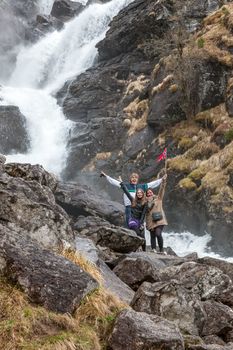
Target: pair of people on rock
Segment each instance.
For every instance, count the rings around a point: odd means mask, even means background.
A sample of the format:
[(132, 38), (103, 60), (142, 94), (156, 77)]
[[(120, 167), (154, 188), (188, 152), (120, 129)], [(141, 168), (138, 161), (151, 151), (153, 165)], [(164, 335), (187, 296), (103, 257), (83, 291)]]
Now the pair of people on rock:
[[(151, 247), (153, 251), (156, 251), (156, 239), (157, 237), (160, 252), (163, 252), (163, 241), (162, 232), (164, 225), (168, 225), (166, 219), (163, 209), (162, 204), (166, 183), (166, 174), (163, 178), (144, 184), (138, 184), (139, 176), (135, 173), (131, 174), (129, 183), (124, 183), (120, 180), (113, 179), (102, 171), (100, 175), (105, 177), (109, 183), (120, 188), (124, 191), (124, 198), (126, 222), (127, 226), (128, 227), (136, 232), (138, 236), (145, 238), (144, 231), (144, 221), (146, 217), (146, 226), (150, 233), (151, 241)], [(158, 195), (155, 196), (152, 189), (157, 187), (160, 186)], [(147, 246), (143, 245), (143, 250), (145, 250)]]

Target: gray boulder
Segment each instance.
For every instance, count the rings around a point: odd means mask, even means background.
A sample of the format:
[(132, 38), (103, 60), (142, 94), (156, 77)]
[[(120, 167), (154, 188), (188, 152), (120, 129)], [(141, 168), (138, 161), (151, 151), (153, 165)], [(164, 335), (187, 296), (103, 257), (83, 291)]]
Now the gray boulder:
[(98, 255), (98, 251), (94, 244), (90, 239), (80, 237), (76, 237), (76, 248), (78, 252), (84, 256), (88, 260), (95, 264), (101, 273), (103, 279), (103, 283), (104, 287), (110, 291), (123, 301), (128, 304), (133, 300), (134, 294), (133, 290), (130, 288), (114, 274), (110, 268), (104, 263), (102, 259), (100, 259)]
[(144, 281), (151, 282), (151, 283), (160, 281), (160, 275), (159, 270), (155, 264), (149, 259), (143, 258), (137, 257), (139, 258), (127, 257), (117, 265), (113, 270), (113, 271), (120, 279), (134, 290), (137, 290), (138, 288)]
[[(4, 172), (0, 173), (0, 190), (2, 201), (0, 208), (0, 215), (1, 221), (6, 226), (17, 232), (22, 236), (25, 230), (34, 239), (38, 241), (38, 243), (47, 248), (57, 248), (61, 244), (63, 240), (67, 241), (74, 247), (74, 236), (70, 224), (70, 220), (68, 216), (60, 206), (56, 204), (54, 196), (51, 190), (48, 186), (54, 188), (55, 182), (53, 177), (42, 171), (41, 167), (31, 167), (27, 165), (20, 167), (12, 165), (11, 170), (16, 171), (16, 175), (20, 176), (21, 170), (26, 179), (19, 177), (13, 177)], [(30, 169), (28, 176), (24, 173), (26, 169)], [(38, 169), (38, 174), (35, 173)], [(47, 186), (41, 184), (41, 182)]]
[(0, 265), (1, 274), (13, 283), (18, 285), (28, 295), (32, 302), (39, 304), (55, 312), (68, 313), (73, 313), (80, 304), (85, 296), (92, 292), (98, 287), (98, 283), (78, 266), (62, 257), (48, 251), (49, 250), (42, 249), (40, 245), (30, 238), (26, 231), (20, 234), (12, 228), (8, 229), (4, 226), (0, 224), (0, 249), (1, 267)]
[(57, 188), (58, 180), (56, 176), (46, 171), (40, 164), (32, 165), (28, 163), (7, 163), (4, 168), (6, 173), (12, 177), (21, 178), (22, 178), (27, 181), (34, 181), (38, 182), (41, 186), (45, 186), (49, 188), (52, 192), (55, 192), (56, 188)]
[(75, 1), (65, 0), (55, 0), (51, 11), (51, 15), (54, 17), (63, 21), (67, 21), (71, 19), (75, 16), (79, 14), (84, 8), (85, 6), (80, 3)]
[(131, 252), (136, 250), (143, 245), (144, 241), (142, 238), (138, 237), (134, 231), (117, 226), (108, 223), (97, 217), (80, 217), (76, 223), (75, 223), (74, 227), (81, 235), (92, 239), (96, 245), (99, 245), (103, 247), (107, 247), (116, 252), (122, 253), (126, 253)]
[(55, 194), (56, 199), (59, 204), (65, 209), (67, 213), (77, 219), (81, 215), (89, 216), (90, 215), (97, 215), (103, 218), (116, 225), (123, 224), (124, 218), (124, 207), (118, 203), (109, 200), (103, 197), (101, 194), (93, 192), (89, 187), (85, 186), (78, 185), (75, 183), (59, 183), (58, 187)]
[(30, 140), (27, 131), (26, 119), (20, 111), (18, 107), (12, 106), (0, 106), (0, 153), (6, 154), (19, 153), (26, 153), (30, 145)]
[(218, 303), (214, 301), (207, 301), (202, 303), (205, 313), (205, 321), (203, 327), (201, 331), (201, 336), (215, 335), (219, 335), (224, 339), (226, 338), (228, 333), (233, 330), (233, 310), (229, 307), (220, 303)]
[(177, 327), (172, 323), (160, 317), (143, 313), (139, 313), (132, 310), (124, 310), (118, 315), (111, 335), (109, 341), (109, 346), (111, 350), (142, 350), (151, 349), (158, 350), (162, 349), (171, 350), (184, 350), (184, 344), (183, 339)]
[(134, 298), (132, 301), (131, 305), (135, 311), (144, 312), (157, 315), (174, 322), (178, 326), (182, 333), (198, 336), (199, 335), (204, 323), (205, 317), (204, 309), (198, 297), (195, 297), (193, 293), (187, 290), (175, 280), (171, 280), (170, 282), (161, 282), (150, 284), (152, 283), (145, 282), (141, 285), (135, 294)]

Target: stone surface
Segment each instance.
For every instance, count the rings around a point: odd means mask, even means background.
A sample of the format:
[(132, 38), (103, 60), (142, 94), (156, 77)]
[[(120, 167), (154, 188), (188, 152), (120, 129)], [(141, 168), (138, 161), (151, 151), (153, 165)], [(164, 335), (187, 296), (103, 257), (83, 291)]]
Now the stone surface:
[(25, 179), (27, 181), (35, 181), (42, 185), (48, 187), (54, 193), (56, 189), (58, 184), (58, 180), (56, 176), (48, 172), (40, 165), (32, 165), (28, 163), (7, 163), (4, 168), (7, 174), (8, 174), (12, 177), (21, 178)]
[(118, 315), (111, 335), (109, 341), (109, 346), (111, 350), (140, 350), (153, 349), (158, 350), (163, 348), (167, 350), (184, 350), (184, 344), (182, 336), (174, 324), (160, 317), (143, 313), (138, 313), (132, 310), (124, 310)]
[[(10, 176), (5, 172), (0, 173), (0, 191), (2, 200), (2, 204), (0, 208), (0, 215), (1, 221), (6, 226), (17, 232), (21, 235), (26, 230), (28, 234), (40, 244), (47, 248), (57, 248), (61, 244), (63, 240), (67, 241), (74, 247), (74, 236), (70, 224), (70, 220), (68, 216), (65, 212), (55, 201), (54, 195), (50, 188), (54, 188), (56, 181), (54, 177), (43, 170), (42, 166), (21, 165), (11, 164), (8, 169), (17, 177)], [(23, 178), (20, 177), (21, 173)]]
[(78, 266), (67, 260), (61, 256), (56, 255), (46, 250), (41, 248), (39, 244), (32, 240), (26, 231), (19, 234), (13, 229), (8, 229), (0, 223), (0, 255), (5, 261), (5, 265), (1, 272), (9, 281), (20, 286), (29, 297), (32, 302), (39, 304), (53, 311), (63, 313), (73, 313), (80, 304), (85, 296), (93, 291), (98, 287), (98, 283)]
[(151, 283), (160, 281), (160, 276), (159, 270), (153, 262), (149, 259), (143, 258), (137, 257), (139, 258), (127, 257), (117, 265), (113, 270), (113, 271), (117, 276), (134, 290), (137, 290), (138, 288), (144, 281), (151, 282)]
[(85, 258), (95, 264), (100, 271), (103, 278), (103, 283), (104, 287), (111, 291), (114, 294), (123, 301), (128, 304), (133, 300), (134, 294), (133, 290), (128, 287), (124, 282), (115, 275), (112, 271), (103, 261), (98, 255), (98, 251), (93, 242), (89, 239), (81, 237), (76, 237), (76, 248), (79, 253), (85, 256)]
[(92, 239), (94, 243), (103, 247), (107, 247), (116, 252), (125, 253), (136, 251), (139, 247), (143, 245), (144, 240), (136, 235), (134, 231), (110, 224), (102, 219), (95, 217), (80, 217), (76, 223), (75, 222), (74, 228), (82, 235)]
[(198, 297), (197, 297), (191, 292), (186, 289), (176, 280), (172, 280), (169, 282), (161, 282), (150, 284), (152, 283), (145, 282), (141, 285), (135, 294), (134, 298), (132, 301), (131, 305), (135, 311), (158, 315), (175, 323), (179, 328), (182, 333), (198, 336), (204, 324), (205, 316), (204, 309)]
[(90, 187), (78, 185), (75, 183), (59, 183), (55, 194), (57, 202), (65, 209), (68, 214), (76, 218), (81, 215), (87, 216), (92, 215), (97, 215), (105, 219), (114, 224), (123, 224), (123, 217), (124, 207), (117, 203), (109, 200), (104, 197), (100, 194), (95, 193)]
[(0, 152), (4, 154), (22, 153), (26, 153), (30, 145), (30, 141), (27, 132), (27, 128), (26, 119), (20, 111), (18, 107), (12, 106), (0, 106), (0, 136), (1, 134), (0, 143)]
[(63, 21), (67, 21), (71, 19), (75, 16), (79, 14), (84, 8), (85, 6), (81, 5), (83, 4), (75, 1), (65, 0), (55, 0), (51, 11), (51, 15), (54, 17), (59, 19)]

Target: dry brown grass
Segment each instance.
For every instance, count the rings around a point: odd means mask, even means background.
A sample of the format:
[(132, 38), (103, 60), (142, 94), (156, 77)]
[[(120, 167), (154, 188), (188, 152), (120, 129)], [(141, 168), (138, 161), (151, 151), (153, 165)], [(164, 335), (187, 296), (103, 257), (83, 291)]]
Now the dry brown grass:
[[(114, 320), (118, 312), (127, 306), (116, 297), (101, 287), (86, 297), (73, 316), (53, 313), (43, 308), (30, 304), (25, 294), (8, 284), (6, 280), (0, 279), (0, 350), (99, 350), (104, 348), (107, 335), (110, 331)], [(80, 266), (102, 284), (102, 277), (95, 265), (89, 262), (82, 256), (68, 249), (63, 251), (62, 255)]]
[(81, 254), (71, 249), (64, 249), (61, 251), (61, 255), (62, 255), (67, 259), (71, 261), (81, 267), (84, 271), (88, 273), (95, 279), (100, 283), (98, 284), (102, 284), (103, 280), (102, 276), (100, 272), (95, 264), (89, 261)]

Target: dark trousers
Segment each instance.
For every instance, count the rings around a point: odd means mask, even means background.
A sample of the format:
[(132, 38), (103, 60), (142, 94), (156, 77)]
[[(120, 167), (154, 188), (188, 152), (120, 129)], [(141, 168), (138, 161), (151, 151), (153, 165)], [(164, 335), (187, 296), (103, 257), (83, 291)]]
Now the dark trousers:
[(125, 225), (128, 229), (128, 223), (131, 216), (131, 206), (125, 206)]
[(156, 239), (157, 237), (158, 245), (161, 253), (163, 250), (163, 240), (162, 233), (164, 226), (165, 225), (161, 225), (159, 226), (158, 226), (152, 230), (150, 230), (151, 246), (152, 249), (156, 249)]
[(137, 235), (138, 236), (144, 239), (144, 242), (142, 246), (142, 250), (145, 251), (146, 251), (146, 247), (145, 234), (145, 230), (143, 229), (144, 230), (138, 229), (135, 230), (135, 231)]

